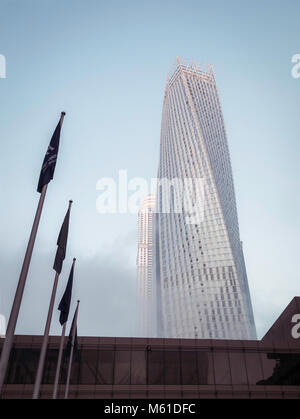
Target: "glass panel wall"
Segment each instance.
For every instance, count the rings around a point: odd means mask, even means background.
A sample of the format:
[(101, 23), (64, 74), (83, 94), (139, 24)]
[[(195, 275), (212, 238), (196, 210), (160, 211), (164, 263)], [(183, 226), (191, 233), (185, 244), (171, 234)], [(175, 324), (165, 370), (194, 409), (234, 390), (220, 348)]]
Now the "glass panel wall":
[[(300, 353), (265, 351), (253, 349), (221, 349), (216, 348), (199, 350), (173, 349), (158, 349), (120, 350), (116, 346), (115, 349), (85, 349), (79, 350), (77, 359), (72, 363), (71, 384), (81, 385), (174, 385), (300, 385)], [(35, 377), (40, 351), (36, 349), (24, 348), (14, 348), (11, 355), (6, 383), (11, 384), (34, 384)], [(54, 380), (58, 353), (57, 349), (50, 349), (47, 353), (43, 378), (43, 384), (52, 384)], [(60, 383), (65, 383), (67, 374), (68, 359), (63, 358)]]
[(217, 384), (228, 385), (232, 383), (231, 379), (230, 368), (229, 359), (229, 355), (227, 351), (217, 351), (213, 353), (214, 372), (215, 384)]
[(180, 352), (178, 351), (166, 351), (165, 356), (165, 363), (164, 367), (165, 373), (165, 382), (163, 382), (167, 385), (179, 385), (181, 381), (180, 372)]
[(114, 360), (114, 351), (106, 350), (100, 350), (99, 353), (99, 360), (98, 364), (97, 375), (96, 384), (113, 384)]
[(131, 354), (131, 384), (140, 385), (145, 385), (146, 381), (147, 368), (146, 367), (147, 361), (146, 363), (147, 353), (146, 351), (137, 351), (133, 350)]
[(130, 359), (131, 355), (130, 351), (120, 350), (116, 350), (115, 355), (114, 379), (114, 384), (122, 385), (123, 384), (130, 384)]
[(229, 358), (231, 375), (232, 383), (234, 384), (247, 385), (248, 383), (246, 370), (245, 357), (243, 352), (229, 352)]

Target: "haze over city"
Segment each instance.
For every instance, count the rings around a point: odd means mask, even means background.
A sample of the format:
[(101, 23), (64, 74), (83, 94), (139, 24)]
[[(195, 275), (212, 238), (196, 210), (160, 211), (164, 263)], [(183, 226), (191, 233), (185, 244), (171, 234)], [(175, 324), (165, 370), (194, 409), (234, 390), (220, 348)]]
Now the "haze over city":
[[(1, 268), (0, 311), (8, 318), (38, 198), (36, 190), (41, 163), (60, 112), (66, 111), (55, 177), (49, 186), (16, 333), (40, 334), (43, 330), (54, 274), (52, 267), (55, 254), (57, 237), (69, 200), (73, 199), (67, 254), (57, 294), (59, 299), (62, 294), (73, 257), (77, 257), (72, 310), (78, 297), (81, 301), (78, 329), (80, 335), (113, 336), (133, 336), (135, 323), (137, 232), (137, 214), (100, 214), (96, 211), (97, 181), (104, 177), (118, 178), (119, 169), (128, 170), (128, 178), (141, 177), (147, 180), (157, 175), (159, 153), (161, 114), (166, 78), (174, 68), (177, 56), (188, 62), (196, 61), (202, 64), (213, 64), (222, 105), (230, 150), (241, 234), (258, 337), (262, 336), (293, 297), (299, 294), (298, 259), (299, 215), (299, 128), (300, 82), (291, 76), (291, 57), (299, 51), (298, 30), (299, 2), (287, 1), (283, 10), (279, 1), (253, 2), (247, 6), (237, 1), (207, 3), (189, 0), (185, 3), (174, 1), (105, 2), (99, 1), (66, 1), (22, 2), (1, 0), (0, 53), (6, 56), (6, 79), (0, 79), (2, 160), (0, 171), (1, 186), (0, 261)], [(60, 334), (56, 309), (50, 333)]]

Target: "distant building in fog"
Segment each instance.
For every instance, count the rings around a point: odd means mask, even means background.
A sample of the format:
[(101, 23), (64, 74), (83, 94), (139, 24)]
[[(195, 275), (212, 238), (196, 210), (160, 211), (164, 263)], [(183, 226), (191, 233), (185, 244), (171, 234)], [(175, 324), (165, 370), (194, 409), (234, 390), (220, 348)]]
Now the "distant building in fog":
[(6, 331), (6, 320), (4, 315), (0, 314), (0, 337), (5, 337)]
[(155, 198), (153, 195), (149, 195), (144, 200), (140, 208), (138, 216), (138, 242), (137, 265), (137, 336), (152, 337), (155, 335), (155, 322), (154, 317), (155, 313), (154, 306), (154, 294), (152, 276), (152, 256), (153, 218), (153, 214), (155, 206)]

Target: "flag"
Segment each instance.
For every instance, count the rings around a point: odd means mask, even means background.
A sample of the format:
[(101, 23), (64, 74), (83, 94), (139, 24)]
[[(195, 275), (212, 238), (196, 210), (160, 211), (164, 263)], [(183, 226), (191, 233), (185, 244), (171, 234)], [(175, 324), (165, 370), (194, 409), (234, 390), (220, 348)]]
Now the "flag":
[(73, 354), (73, 361), (76, 361), (78, 358), (78, 353), (77, 334), (77, 313), (78, 307), (77, 307), (72, 321), (72, 325), (71, 326), (69, 335), (68, 340), (65, 351), (65, 355), (66, 357), (70, 357), (72, 350), (72, 344), (74, 333), (75, 335), (74, 339)]
[(67, 286), (57, 309), (61, 311), (59, 320), (61, 325), (65, 324), (67, 322), (68, 318), (71, 300), (72, 290), (73, 280), (73, 276), (75, 259), (73, 259), (73, 263), (71, 269), (68, 281)]
[[(69, 207), (64, 219), (58, 238), (57, 242), (57, 246), (58, 246), (57, 250), (53, 267), (54, 270), (59, 274), (61, 273), (63, 262), (65, 258), (66, 254), (67, 241), (68, 235), (69, 224), (70, 214), (70, 204)], [(70, 201), (71, 205), (72, 201)]]
[(43, 186), (49, 183), (53, 179), (56, 163), (59, 146), (60, 135), (63, 117), (66, 114), (62, 111), (60, 120), (54, 132), (47, 150), (42, 166), (39, 179), (37, 190), (40, 194), (42, 192)]

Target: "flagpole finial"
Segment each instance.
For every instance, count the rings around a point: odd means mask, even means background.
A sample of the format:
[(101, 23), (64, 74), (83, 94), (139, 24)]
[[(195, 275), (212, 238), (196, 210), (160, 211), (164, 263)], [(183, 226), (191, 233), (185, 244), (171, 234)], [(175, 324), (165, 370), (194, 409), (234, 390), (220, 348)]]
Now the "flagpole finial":
[(69, 200), (69, 209), (70, 209), (73, 202), (73, 200)]
[(74, 263), (76, 260), (76, 258), (73, 258)]
[(63, 121), (66, 114), (63, 110), (61, 113), (60, 122), (60, 126), (62, 126)]

